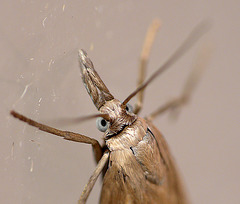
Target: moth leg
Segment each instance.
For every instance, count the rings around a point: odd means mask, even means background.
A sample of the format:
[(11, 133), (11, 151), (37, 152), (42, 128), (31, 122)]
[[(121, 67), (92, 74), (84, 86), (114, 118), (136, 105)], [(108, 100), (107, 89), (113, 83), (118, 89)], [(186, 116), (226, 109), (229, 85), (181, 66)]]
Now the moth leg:
[(98, 177), (102, 171), (105, 165), (108, 160), (109, 156), (109, 152), (106, 151), (103, 155), (99, 162), (98, 163), (96, 168), (89, 180), (84, 189), (78, 202), (78, 204), (85, 204), (88, 197)]
[(210, 60), (211, 53), (212, 49), (210, 47), (206, 47), (201, 50), (201, 52), (197, 55), (197, 59), (195, 61), (192, 71), (189, 76), (185, 84), (181, 95), (178, 97), (169, 101), (148, 116), (147, 115), (146, 119), (151, 121), (153, 120), (159, 115), (165, 112), (170, 110), (174, 110), (178, 109), (187, 104), (190, 100), (194, 90), (196, 87), (202, 74)]
[(173, 110), (177, 108), (179, 108), (184, 105), (189, 101), (189, 95), (185, 95), (185, 93), (183, 93), (180, 97), (173, 99), (169, 101), (165, 104), (159, 107), (156, 111), (152, 112), (149, 116), (146, 117), (147, 120), (151, 121), (155, 119), (156, 117), (169, 110)]
[[(155, 18), (149, 28), (145, 38), (141, 54), (140, 59), (139, 68), (139, 72), (137, 84), (138, 87), (142, 85), (144, 81), (146, 73), (146, 69), (150, 53), (155, 37), (158, 30), (160, 26), (160, 20)], [(143, 101), (143, 91), (145, 90), (140, 90), (137, 96), (137, 101), (134, 108), (134, 113), (136, 114), (141, 110)]]
[(90, 144), (92, 145), (95, 157), (95, 159), (97, 162), (101, 159), (102, 155), (103, 154), (102, 149), (98, 141), (92, 138), (85, 136), (81, 134), (71, 132), (67, 131), (63, 131), (37, 122), (26, 117), (14, 111), (12, 111), (10, 112), (13, 117), (17, 118), (22, 121), (27, 123), (32, 126), (36, 127), (41, 130), (64, 138), (64, 139), (73, 141), (77, 142)]

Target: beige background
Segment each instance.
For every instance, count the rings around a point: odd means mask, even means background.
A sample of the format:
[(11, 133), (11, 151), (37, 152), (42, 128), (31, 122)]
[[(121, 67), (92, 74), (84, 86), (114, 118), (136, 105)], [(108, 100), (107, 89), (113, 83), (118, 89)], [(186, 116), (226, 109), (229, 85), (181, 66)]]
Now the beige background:
[[(201, 39), (193, 49), (174, 65), (172, 69), (160, 77), (148, 87), (142, 117), (165, 102), (179, 94), (200, 46), (211, 43), (215, 48), (211, 62), (194, 94), (191, 103), (181, 111), (180, 117), (173, 123), (166, 114), (155, 121), (156, 125), (164, 134), (176, 159), (186, 184), (192, 203), (198, 204), (227, 203), (235, 204), (240, 203), (239, 191), (240, 187), (239, 173), (240, 169), (239, 157), (240, 151), (239, 123), (240, 119), (240, 81), (239, 57), (240, 49), (240, 12), (240, 2), (236, 0), (226, 1), (213, 0), (193, 1), (132, 1), (91, 1), (37, 0), (35, 1), (1, 1), (0, 14), (0, 94), (1, 98), (0, 121), (0, 157), (1, 161), (0, 176), (0, 203), (22, 203), (26, 204), (55, 203), (76, 203), (95, 166), (91, 146), (69, 142), (35, 129), (9, 116), (9, 110), (14, 109), (32, 118), (59, 128), (75, 131), (101, 140), (102, 133), (95, 129), (95, 120), (76, 125), (60, 126), (55, 120), (61, 117), (73, 117), (97, 113), (81, 82), (77, 60), (77, 50), (82, 47), (87, 51), (100, 75), (116, 98), (123, 100), (135, 88), (138, 59), (146, 30), (153, 18), (158, 17), (163, 23), (152, 52), (148, 73), (155, 71), (183, 40), (195, 25), (204, 19), (210, 19), (214, 25), (211, 31)], [(97, 203), (100, 193), (100, 179), (93, 190), (88, 203)]]

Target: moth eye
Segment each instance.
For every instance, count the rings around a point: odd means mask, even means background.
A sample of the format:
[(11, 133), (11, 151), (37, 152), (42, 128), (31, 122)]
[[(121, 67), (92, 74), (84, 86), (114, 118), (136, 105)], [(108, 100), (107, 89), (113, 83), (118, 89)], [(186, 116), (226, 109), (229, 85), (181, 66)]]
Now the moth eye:
[(133, 108), (132, 105), (131, 105), (128, 103), (127, 102), (126, 109), (127, 111), (131, 113), (133, 112)]
[(104, 118), (100, 117), (98, 119), (97, 117), (96, 124), (96, 125), (99, 131), (104, 132), (106, 131), (108, 127), (108, 123)]

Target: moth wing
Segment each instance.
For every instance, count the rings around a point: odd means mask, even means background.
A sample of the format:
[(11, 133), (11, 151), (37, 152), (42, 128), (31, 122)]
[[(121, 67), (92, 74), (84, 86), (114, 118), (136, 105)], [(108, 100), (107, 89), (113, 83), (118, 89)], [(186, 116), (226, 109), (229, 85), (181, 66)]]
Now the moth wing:
[[(166, 193), (163, 188), (156, 190), (156, 185), (146, 179), (144, 172), (139, 163), (136, 159), (133, 153), (132, 153), (130, 149), (127, 153), (126, 150), (124, 153), (120, 151), (112, 152), (110, 156), (113, 163), (111, 167), (107, 171), (104, 177), (101, 195), (100, 203), (105, 204), (139, 204), (166, 203), (168, 203), (167, 200)], [(123, 158), (128, 160), (128, 165), (123, 166), (119, 165), (119, 158)], [(118, 163), (114, 163), (115, 156)]]
[[(174, 204), (183, 204), (187, 203), (184, 194), (180, 180), (175, 167), (174, 161), (169, 151), (167, 143), (162, 135), (153, 124), (143, 119), (139, 119), (136, 130), (141, 127), (142, 131), (135, 131), (142, 135), (141, 136), (134, 134), (135, 137), (138, 137), (139, 142), (127, 148), (110, 152), (109, 165), (106, 173), (104, 177), (100, 203), (115, 203), (119, 204), (130, 203), (138, 203), (142, 204), (149, 203)], [(122, 136), (118, 137), (122, 139)], [(125, 140), (121, 142), (126, 142)]]
[(184, 188), (182, 182), (178, 173), (179, 172), (176, 167), (176, 164), (174, 160), (173, 156), (172, 156), (167, 143), (164, 137), (160, 132), (151, 122), (147, 121), (148, 127), (154, 136), (155, 140), (156, 139), (161, 157), (163, 159), (165, 166), (165, 175), (166, 181), (162, 181), (166, 184), (162, 186), (165, 188), (165, 192), (167, 192), (169, 196), (169, 203), (172, 203), (185, 204), (189, 203), (185, 195), (185, 193)]

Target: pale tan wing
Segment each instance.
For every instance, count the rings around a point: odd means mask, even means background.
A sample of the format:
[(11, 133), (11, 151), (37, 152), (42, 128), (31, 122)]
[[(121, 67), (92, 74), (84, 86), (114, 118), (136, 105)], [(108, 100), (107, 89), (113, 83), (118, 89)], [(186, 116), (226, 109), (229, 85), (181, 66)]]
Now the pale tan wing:
[(103, 204), (146, 204), (159, 203), (163, 203), (168, 204), (168, 197), (163, 187), (158, 188), (159, 186), (148, 181), (145, 177), (144, 172), (134, 156), (130, 150), (127, 154), (120, 151), (117, 152), (112, 152), (110, 156), (112, 160), (117, 159), (124, 154), (125, 159), (128, 159), (130, 165), (126, 166), (112, 165), (107, 171), (105, 175), (103, 183), (100, 203)]
[[(169, 153), (167, 145), (164, 139), (160, 133), (151, 123), (147, 124), (145, 120), (139, 118), (134, 127), (134, 123), (132, 126), (137, 130), (131, 136), (138, 137), (139, 142), (135, 144), (120, 150), (115, 150), (110, 153), (109, 167), (104, 177), (101, 196), (101, 203), (117, 203), (121, 204), (128, 203), (150, 203), (173, 204), (181, 204), (186, 203), (183, 191), (171, 156)], [(121, 139), (126, 135), (120, 135), (119, 138), (112, 138), (124, 146), (125, 138), (122, 142)], [(127, 135), (131, 131), (126, 131)], [(131, 135), (128, 135), (130, 139)]]
[(184, 204), (185, 204), (189, 203), (187, 199), (185, 194), (185, 190), (179, 175), (173, 156), (172, 156), (167, 143), (165, 139), (158, 129), (150, 122), (146, 121), (148, 125), (149, 128), (153, 134), (156, 139), (160, 149), (161, 155), (165, 162), (166, 168), (166, 173), (167, 177), (165, 182), (167, 183), (166, 190), (170, 197), (171, 203)]

